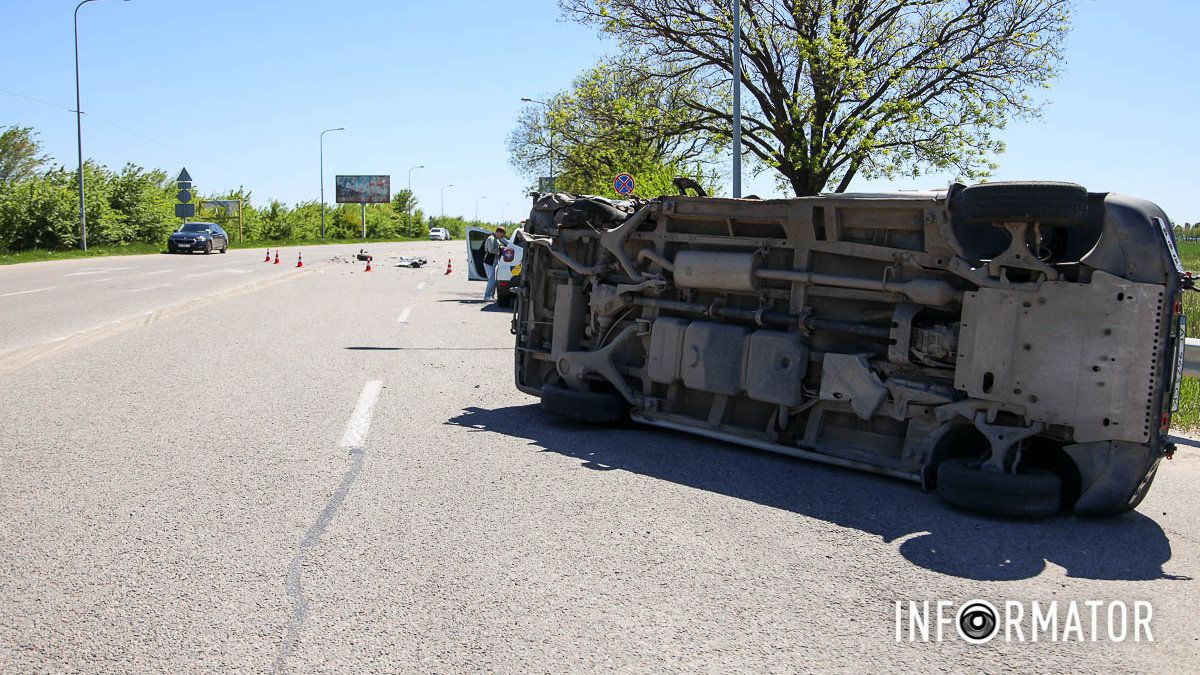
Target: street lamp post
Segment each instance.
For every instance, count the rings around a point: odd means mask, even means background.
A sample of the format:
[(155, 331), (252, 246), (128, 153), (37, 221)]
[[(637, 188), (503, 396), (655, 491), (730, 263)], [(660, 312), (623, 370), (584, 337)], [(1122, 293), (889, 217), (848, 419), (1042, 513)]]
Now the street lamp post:
[(325, 241), (325, 211), (324, 188), (323, 159), (323, 142), (325, 134), (334, 131), (344, 131), (345, 127), (340, 127), (323, 130), (320, 135), (320, 189), (321, 211), (321, 240)]
[(450, 188), (454, 187), (452, 183), (441, 187), (440, 194), (441, 198), (440, 213), (440, 217), (444, 219), (445, 214), (444, 211), (444, 192), (446, 188)]
[(81, 249), (87, 251), (86, 214), (86, 204), (84, 174), (84, 164), (82, 146), (82, 119), (80, 83), (79, 48), (78, 17), (80, 8), (84, 5), (95, 0), (81, 0), (75, 9), (74, 16), (74, 43), (76, 99), (77, 130), (78, 170), (79, 205), (81, 240)]
[(408, 170), (408, 189), (411, 194), (412, 188), (412, 174), (414, 170), (423, 169), (425, 168), (423, 164), (419, 166), (414, 166)]
[(479, 196), (477, 195), (475, 199), (475, 215), (474, 219), (477, 223), (479, 219), (478, 207), (480, 199), (487, 199), (487, 196)]
[(732, 141), (733, 162), (732, 171), (732, 196), (739, 199), (742, 195), (742, 177), (741, 173), (742, 147), (741, 92), (741, 15), (740, 0), (733, 0), (733, 7), (733, 118)]
[(534, 103), (539, 104), (545, 107), (547, 112), (547, 129), (549, 148), (549, 172), (552, 185), (554, 190), (556, 190), (554, 168), (554, 137), (550, 114), (550, 105), (546, 102), (529, 98), (522, 98), (521, 102)]

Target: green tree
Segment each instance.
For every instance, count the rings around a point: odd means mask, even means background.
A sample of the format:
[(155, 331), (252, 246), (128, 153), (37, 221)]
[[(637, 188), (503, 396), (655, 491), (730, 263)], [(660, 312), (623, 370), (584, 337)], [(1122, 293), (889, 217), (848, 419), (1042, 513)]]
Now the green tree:
[(42, 153), (36, 132), (30, 127), (10, 126), (0, 131), (0, 185), (27, 180), (36, 176), (48, 160)]
[(532, 105), (523, 110), (508, 140), (510, 163), (528, 178), (544, 174), (553, 158), (558, 189), (579, 193), (611, 194), (613, 177), (627, 171), (636, 177), (639, 195), (656, 196), (674, 191), (670, 183), (677, 176), (690, 176), (703, 183), (714, 184), (714, 176), (701, 169), (722, 139), (699, 133), (705, 116), (684, 105), (686, 101), (703, 99), (705, 94), (693, 79), (684, 75), (670, 78), (642, 76), (643, 67), (630, 61), (598, 65), (576, 78), (571, 88), (550, 98), (548, 109)]
[(109, 203), (114, 212), (123, 214), (122, 230), (124, 234), (117, 243), (126, 243), (134, 241), (151, 242), (162, 241), (175, 227), (173, 185), (167, 181), (167, 174), (160, 170), (147, 170), (130, 162), (123, 169), (121, 173), (113, 177)]
[[(1068, 29), (1072, 0), (739, 0), (742, 14), (742, 71), (736, 74), (745, 90), (743, 136), (745, 151), (764, 165), (775, 169), (796, 195), (811, 195), (831, 187), (844, 192), (856, 176), (883, 177), (951, 169), (966, 178), (984, 176), (995, 167), (989, 157), (1004, 150), (994, 133), (1013, 119), (1039, 114), (1040, 106), (1026, 91), (1047, 85), (1063, 60), (1062, 42)], [(660, 73), (644, 72), (647, 77), (679, 78), (684, 74), (698, 79), (703, 96), (682, 102), (698, 116), (701, 133), (724, 139), (733, 123), (728, 95), (732, 81), (732, 4), (725, 0), (559, 0), (567, 17), (615, 35), (626, 52), (655, 65)], [(716, 105), (709, 93), (722, 92), (722, 100)]]
[(401, 220), (399, 232), (408, 237), (419, 237), (427, 233), (423, 228), (421, 223), (413, 217), (413, 212), (419, 202), (412, 191), (408, 189), (402, 189), (393, 196), (392, 207)]

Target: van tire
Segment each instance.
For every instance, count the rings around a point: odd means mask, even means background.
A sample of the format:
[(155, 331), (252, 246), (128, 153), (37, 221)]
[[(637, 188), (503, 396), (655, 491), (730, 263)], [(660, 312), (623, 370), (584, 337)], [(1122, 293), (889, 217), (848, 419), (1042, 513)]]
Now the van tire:
[(1088, 191), (1082, 186), (1070, 182), (997, 182), (969, 186), (956, 191), (952, 198), (951, 211), (967, 223), (990, 225), (1008, 222), (1026, 222), (1060, 226), (1066, 226), (1083, 223), (1088, 215)]
[(497, 306), (503, 308), (511, 308), (513, 304), (513, 293), (509, 290), (497, 290), (496, 302)]
[(983, 470), (978, 460), (948, 459), (938, 465), (936, 491), (941, 500), (958, 507), (990, 515), (1009, 517), (1047, 517), (1058, 513), (1062, 506), (1062, 481), (1058, 475), (1047, 469), (1036, 467), (1023, 469), (1016, 473), (999, 473)]
[(627, 418), (630, 407), (627, 401), (619, 394), (607, 392), (577, 391), (554, 385), (545, 385), (541, 392), (541, 408), (546, 413), (574, 421), (598, 424), (621, 422)]

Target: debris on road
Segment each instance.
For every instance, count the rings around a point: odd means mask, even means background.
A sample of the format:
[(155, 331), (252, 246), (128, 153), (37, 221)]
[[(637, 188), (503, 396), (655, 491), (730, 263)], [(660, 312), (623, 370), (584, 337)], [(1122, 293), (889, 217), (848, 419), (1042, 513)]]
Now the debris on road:
[(416, 269), (421, 267), (427, 264), (427, 259), (423, 257), (419, 257), (399, 256), (397, 267), (404, 267)]

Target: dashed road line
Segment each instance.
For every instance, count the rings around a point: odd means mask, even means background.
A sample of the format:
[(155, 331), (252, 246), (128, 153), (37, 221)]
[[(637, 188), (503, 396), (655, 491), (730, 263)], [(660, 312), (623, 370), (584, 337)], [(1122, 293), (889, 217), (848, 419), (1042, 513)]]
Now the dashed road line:
[(158, 289), (174, 287), (176, 285), (169, 283), (164, 283), (136, 289), (131, 289), (131, 292), (144, 292)]
[(402, 309), (397, 319), (397, 323), (407, 323), (410, 316), (412, 312), (411, 308), (406, 307)]
[(294, 611), (274, 666), (275, 672), (282, 672), (307, 617), (308, 601), (304, 594), (302, 572), (306, 556), (309, 550), (319, 544), (321, 537), (341, 506), (362, 469), (364, 457), (364, 447), (374, 408), (382, 389), (382, 381), (373, 380), (366, 383), (344, 431), (341, 447), (349, 449), (351, 460), (340, 484), (328, 500), (315, 522), (308, 528), (290, 565), (287, 583), (287, 591), (294, 604)]
[(186, 275), (181, 278), (190, 279), (208, 276), (219, 275), (242, 275), (251, 273), (251, 270), (227, 269), (215, 269)]
[(67, 277), (88, 276), (132, 269), (132, 267), (120, 267), (116, 268), (92, 268), (77, 272), (63, 275)]
[(417, 285), (416, 290), (419, 291), (423, 290), (427, 285), (427, 282), (422, 282)]
[(48, 287), (45, 287), (13, 292), (8, 293), (0, 294), (0, 297), (8, 297), (27, 294), (35, 293), (50, 290), (58, 287), (56, 286), (52, 286)]
[(356, 448), (361, 447), (365, 440), (370, 427), (372, 414), (382, 388), (382, 381), (373, 380), (366, 383), (344, 432), (341, 443), (342, 448)]
[(169, 269), (163, 269), (165, 270), (160, 270), (148, 272), (144, 273), (145, 276), (157, 275), (162, 274), (169, 273), (177, 270)]

